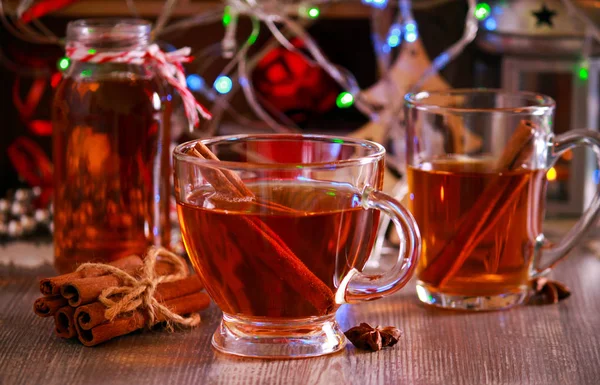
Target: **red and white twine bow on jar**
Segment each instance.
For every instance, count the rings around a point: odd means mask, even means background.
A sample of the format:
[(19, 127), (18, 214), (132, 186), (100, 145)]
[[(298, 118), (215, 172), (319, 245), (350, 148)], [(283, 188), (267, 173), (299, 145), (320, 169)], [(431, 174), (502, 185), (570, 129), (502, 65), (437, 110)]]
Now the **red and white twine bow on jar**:
[(72, 60), (81, 62), (98, 63), (127, 63), (139, 65), (148, 64), (154, 65), (162, 77), (171, 85), (175, 88), (182, 98), (186, 115), (191, 125), (195, 127), (199, 124), (199, 114), (206, 119), (210, 119), (212, 117), (209, 111), (197, 101), (187, 86), (182, 63), (192, 62), (193, 58), (189, 56), (191, 51), (189, 47), (185, 47), (175, 51), (166, 53), (161, 50), (156, 44), (152, 44), (145, 50), (116, 51), (100, 52), (83, 47), (67, 46), (66, 51), (66, 55)]

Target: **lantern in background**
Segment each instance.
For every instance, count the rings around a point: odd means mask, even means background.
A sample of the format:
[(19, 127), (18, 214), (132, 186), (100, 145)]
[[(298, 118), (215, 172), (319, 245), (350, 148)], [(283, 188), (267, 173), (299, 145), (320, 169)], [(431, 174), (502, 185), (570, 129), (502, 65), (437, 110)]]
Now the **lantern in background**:
[[(598, 101), (600, 60), (590, 29), (573, 17), (573, 12), (583, 11), (598, 26), (600, 19), (600, 11), (594, 7), (594, 2), (575, 1), (576, 8), (567, 9), (561, 0), (497, 0), (478, 4), (477, 15), (482, 26), (477, 41), (480, 47), (489, 53), (501, 55), (501, 87), (510, 91), (524, 90), (542, 93), (552, 97), (557, 101), (556, 116), (554, 124), (556, 134), (577, 128), (599, 129), (600, 118)], [(593, 198), (599, 178), (598, 163), (592, 151), (580, 149), (565, 154), (548, 173), (548, 212), (552, 214), (580, 214)]]

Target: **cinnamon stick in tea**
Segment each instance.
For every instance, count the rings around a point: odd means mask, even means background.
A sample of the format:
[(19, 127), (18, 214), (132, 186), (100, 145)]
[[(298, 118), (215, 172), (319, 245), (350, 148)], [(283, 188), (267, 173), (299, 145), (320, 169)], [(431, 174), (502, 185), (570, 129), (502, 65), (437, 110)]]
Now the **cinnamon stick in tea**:
[[(43, 295), (55, 295), (60, 294), (60, 288), (66, 283), (75, 279), (85, 278), (106, 275), (105, 271), (101, 269), (86, 269), (88, 270), (78, 271), (40, 280), (40, 290)], [(131, 272), (142, 266), (142, 260), (139, 256), (133, 255), (108, 263), (108, 264), (129, 272)]]
[[(166, 302), (175, 298), (185, 296), (199, 292), (203, 289), (203, 285), (197, 276), (190, 276), (181, 280), (159, 284), (156, 289), (154, 296), (159, 302)], [(77, 327), (83, 330), (88, 330), (107, 321), (105, 314), (106, 309), (105, 305), (100, 302), (95, 302), (78, 307), (75, 312), (74, 317)]]
[[(113, 275), (102, 275), (104, 276), (91, 277), (76, 279), (66, 282), (60, 289), (62, 296), (67, 299), (70, 306), (76, 307), (93, 302), (99, 297), (103, 290), (113, 287), (124, 285), (120, 279)], [(155, 273), (160, 276), (167, 275), (174, 273), (175, 267), (169, 263), (161, 261), (157, 261), (155, 267)], [(135, 273), (131, 272), (135, 277), (139, 271), (139, 268)], [(185, 265), (187, 269), (187, 264), (183, 264)]]
[(60, 295), (52, 295), (39, 298), (35, 301), (33, 306), (35, 314), (41, 317), (47, 317), (52, 316), (62, 307), (67, 306), (68, 302), (65, 298)]
[[(257, 232), (270, 248), (258, 256), (262, 261), (274, 271), (281, 272), (281, 276), (287, 278), (286, 282), (309, 301), (321, 314), (328, 314), (336, 304), (333, 291), (313, 273), (304, 264), (293, 252), (277, 234), (258, 218), (244, 218), (244, 222), (248, 225), (248, 229)], [(204, 173), (205, 178), (210, 182), (214, 189), (226, 196), (246, 197), (256, 201), (256, 198), (235, 172), (224, 169), (212, 169), (210, 173)], [(196, 146), (187, 153), (201, 159), (220, 160), (203, 144), (197, 141)], [(288, 212), (296, 210), (271, 202), (262, 202), (262, 204), (275, 208), (284, 207)]]
[[(146, 313), (139, 310), (134, 310), (130, 316), (120, 317), (111, 322), (104, 323), (87, 330), (82, 329), (76, 322), (77, 335), (82, 344), (86, 346), (94, 346), (109, 340), (132, 332), (143, 328), (147, 325), (148, 317)], [(190, 295), (174, 298), (164, 303), (171, 311), (179, 315), (184, 315), (194, 313), (209, 307), (210, 300), (207, 294), (203, 293), (195, 293)], [(165, 321), (161, 314), (156, 318), (156, 323)]]
[[(208, 168), (208, 171), (205, 176), (211, 183), (216, 190), (220, 190), (221, 193), (237, 198), (251, 198), (248, 200), (255, 205), (271, 209), (275, 211), (290, 212), (296, 212), (296, 210), (274, 202), (264, 201), (261, 197), (256, 197), (253, 193), (233, 171)], [(206, 159), (219, 161), (218, 157), (203, 143), (197, 142), (193, 148), (187, 153), (202, 159)], [(216, 186), (222, 186), (221, 190)]]
[[(529, 182), (529, 178), (523, 178), (518, 185), (507, 184), (498, 179), (489, 185), (463, 219), (455, 235), (442, 249), (439, 253), (420, 274), (422, 279), (437, 287), (443, 286), (452, 276), (458, 272), (466, 260), (486, 234), (485, 230), (493, 227), (518, 196), (524, 186)], [(530, 144), (535, 135), (536, 127), (531, 121), (522, 121), (513, 134), (495, 166), (497, 171), (509, 171), (517, 169), (520, 165), (519, 160), (524, 160), (531, 155), (532, 146)]]
[(326, 285), (311, 271), (306, 266), (274, 231), (267, 225), (258, 218), (251, 218), (243, 217), (244, 221), (254, 230), (261, 234), (269, 247), (264, 249), (260, 255), (257, 255), (263, 263), (268, 266), (275, 272), (279, 273), (281, 277), (287, 277), (286, 282), (296, 291), (307, 298), (316, 309), (320, 310), (322, 314), (326, 314), (330, 312), (335, 305), (334, 295), (331, 289)]
[[(254, 194), (252, 192), (234, 172), (231, 172), (222, 170), (218, 170), (227, 180), (233, 187), (227, 191), (232, 192), (237, 192), (240, 196), (245, 197), (254, 197)], [(201, 142), (197, 142), (194, 147), (194, 149), (196, 152), (195, 157), (199, 155), (205, 159), (219, 161), (218, 157), (205, 145)]]
[(58, 337), (65, 338), (74, 338), (77, 334), (76, 328), (74, 320), (74, 315), (75, 309), (69, 306), (64, 306), (58, 310), (54, 316), (55, 322), (55, 330)]
[(495, 169), (499, 171), (506, 170), (513, 170), (520, 167), (520, 161), (526, 161), (527, 158), (530, 157), (533, 150), (531, 143), (535, 136), (537, 128), (531, 121), (522, 120), (512, 135), (495, 165)]

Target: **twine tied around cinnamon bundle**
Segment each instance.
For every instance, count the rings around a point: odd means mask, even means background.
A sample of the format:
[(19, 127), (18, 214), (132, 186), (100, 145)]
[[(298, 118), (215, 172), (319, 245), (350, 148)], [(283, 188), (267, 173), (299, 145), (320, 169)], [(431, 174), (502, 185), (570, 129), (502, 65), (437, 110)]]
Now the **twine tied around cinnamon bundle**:
[[(104, 289), (98, 299), (106, 307), (105, 316), (109, 321), (113, 321), (117, 316), (139, 309), (148, 315), (147, 326), (152, 327), (159, 318), (167, 322), (167, 328), (172, 330), (172, 324), (191, 327), (197, 326), (200, 322), (200, 316), (196, 313), (186, 318), (174, 313), (170, 309), (159, 302), (154, 296), (156, 288), (159, 284), (184, 279), (187, 275), (187, 269), (182, 258), (161, 247), (151, 247), (147, 253), (141, 270), (137, 278), (121, 269), (114, 266), (98, 263), (85, 263), (80, 266), (77, 271), (93, 268), (99, 269), (120, 279), (123, 285)], [(165, 262), (173, 265), (175, 273), (167, 275), (156, 275), (155, 268), (158, 256)]]

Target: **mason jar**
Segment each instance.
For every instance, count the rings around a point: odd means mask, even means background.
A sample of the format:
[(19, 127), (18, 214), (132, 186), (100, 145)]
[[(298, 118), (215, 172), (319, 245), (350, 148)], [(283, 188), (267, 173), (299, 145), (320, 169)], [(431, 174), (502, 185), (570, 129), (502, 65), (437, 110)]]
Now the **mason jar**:
[(171, 101), (171, 88), (160, 76), (153, 64), (113, 62), (109, 59), (91, 61), (90, 57), (112, 56), (133, 51), (143, 52), (150, 43), (151, 24), (143, 20), (105, 19), (71, 21), (67, 28), (67, 52), (86, 50), (89, 57), (63, 59), (63, 67), (67, 66), (53, 102), (54, 214), (54, 239), (55, 267), (62, 273), (73, 270), (78, 264), (89, 261), (108, 262), (133, 254), (142, 254), (151, 245), (168, 245), (170, 236), (169, 216), (170, 178), (170, 158), (169, 154)]

